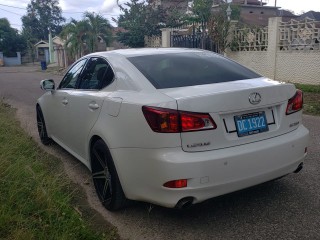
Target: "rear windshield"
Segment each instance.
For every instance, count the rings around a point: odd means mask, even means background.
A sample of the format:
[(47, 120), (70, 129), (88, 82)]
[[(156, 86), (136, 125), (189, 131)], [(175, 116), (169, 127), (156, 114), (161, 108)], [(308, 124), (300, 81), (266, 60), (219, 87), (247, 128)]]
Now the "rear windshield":
[(154, 87), (158, 89), (182, 87), (209, 84), (234, 81), (261, 77), (260, 75), (236, 63), (216, 54), (208, 52), (188, 52), (184, 53), (170, 53), (153, 55), (129, 57), (128, 60), (152, 83)]

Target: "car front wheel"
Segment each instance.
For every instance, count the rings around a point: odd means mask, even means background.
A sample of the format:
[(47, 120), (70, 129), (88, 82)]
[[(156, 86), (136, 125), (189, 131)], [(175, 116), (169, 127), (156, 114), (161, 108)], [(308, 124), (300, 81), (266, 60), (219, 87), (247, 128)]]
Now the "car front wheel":
[(127, 200), (123, 192), (115, 166), (110, 153), (106, 145), (102, 140), (97, 140), (93, 145), (91, 151), (91, 160), (92, 176), (94, 185), (99, 198), (102, 203), (108, 210), (113, 211), (118, 210), (122, 208), (126, 205)]

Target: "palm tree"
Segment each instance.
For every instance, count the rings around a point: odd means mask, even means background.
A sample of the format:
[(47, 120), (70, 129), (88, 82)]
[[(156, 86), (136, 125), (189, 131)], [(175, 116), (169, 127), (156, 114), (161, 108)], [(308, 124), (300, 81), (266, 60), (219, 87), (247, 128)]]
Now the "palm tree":
[(87, 36), (86, 40), (88, 41), (88, 47), (90, 52), (94, 52), (97, 51), (99, 41), (103, 40), (107, 45), (111, 42), (112, 37), (111, 32), (111, 26), (108, 20), (103, 17), (102, 15), (89, 12), (85, 12), (84, 17), (84, 18), (88, 25), (88, 32), (86, 32)]
[(62, 39), (66, 39), (65, 45), (68, 53), (71, 58), (75, 60), (81, 57), (85, 54), (86, 46), (85, 41), (86, 43), (87, 34), (89, 27), (88, 22), (85, 20), (81, 20), (79, 21), (72, 19), (71, 22), (64, 26), (64, 27), (60, 35)]

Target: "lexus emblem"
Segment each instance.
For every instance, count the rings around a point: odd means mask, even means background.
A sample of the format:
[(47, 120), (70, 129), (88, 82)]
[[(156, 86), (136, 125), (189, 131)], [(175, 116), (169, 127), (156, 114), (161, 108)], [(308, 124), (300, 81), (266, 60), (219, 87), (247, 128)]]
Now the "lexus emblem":
[(249, 96), (249, 102), (254, 105), (256, 105), (260, 103), (261, 101), (261, 95), (259, 93), (255, 92), (253, 94), (252, 92)]

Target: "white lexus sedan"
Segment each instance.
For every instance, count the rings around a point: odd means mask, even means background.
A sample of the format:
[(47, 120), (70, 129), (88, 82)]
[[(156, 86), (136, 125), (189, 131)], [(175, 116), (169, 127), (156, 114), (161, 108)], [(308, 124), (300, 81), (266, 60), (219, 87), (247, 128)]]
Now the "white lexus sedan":
[(96, 53), (85, 56), (72, 65), (58, 86), (50, 79), (41, 81), (41, 88), (47, 92), (36, 102), (37, 118), (39, 134), (43, 145), (55, 141), (78, 159), (91, 170), (94, 184), (98, 195), (104, 206), (111, 211), (124, 207), (129, 199), (147, 202), (171, 208), (183, 208), (211, 198), (279, 178), (302, 169), (307, 150), (309, 132), (302, 124), (303, 93), (292, 84), (275, 81), (264, 77), (232, 61), (217, 54), (203, 50), (166, 48), (162, 49), (133, 49)]

